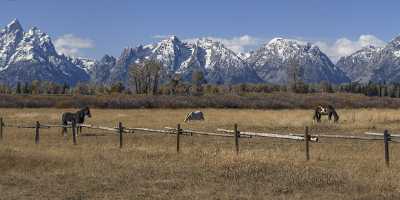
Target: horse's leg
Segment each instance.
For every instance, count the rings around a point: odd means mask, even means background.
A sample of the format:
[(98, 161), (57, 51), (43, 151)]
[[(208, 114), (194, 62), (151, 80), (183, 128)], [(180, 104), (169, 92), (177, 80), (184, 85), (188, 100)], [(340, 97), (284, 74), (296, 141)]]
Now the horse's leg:
[(320, 115), (317, 108), (316, 110), (315, 108), (314, 112), (313, 121), (317, 122), (317, 124), (320, 120)]
[(77, 134), (78, 135), (82, 133), (82, 127), (81, 126), (77, 126), (76, 130)]
[(334, 116), (334, 122), (337, 123), (339, 119), (339, 116), (336, 112), (335, 110), (333, 114)]
[(64, 126), (67, 126), (67, 122), (65, 121), (63, 121), (62, 126), (63, 124), (62, 131), (62, 136), (66, 136), (67, 130), (68, 129)]
[[(62, 125), (65, 126), (67, 122), (65, 114), (63, 114), (62, 117)], [(60, 128), (62, 129), (61, 134), (63, 136), (65, 136), (65, 134), (67, 131), (65, 127)]]
[[(65, 128), (61, 127), (61, 136), (65, 135), (64, 134), (64, 129)], [(62, 124), (63, 126), (63, 123)]]

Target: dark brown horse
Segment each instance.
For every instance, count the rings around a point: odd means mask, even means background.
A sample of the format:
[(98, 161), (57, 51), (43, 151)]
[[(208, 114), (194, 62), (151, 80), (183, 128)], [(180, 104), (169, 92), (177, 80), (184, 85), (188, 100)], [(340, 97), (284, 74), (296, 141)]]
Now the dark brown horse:
[(334, 121), (336, 123), (337, 123), (339, 119), (339, 116), (336, 111), (334, 107), (330, 105), (320, 105), (315, 108), (314, 113), (313, 120), (320, 123), (322, 115), (327, 115), (329, 120), (329, 122), (332, 118), (333, 115)]
[[(86, 107), (74, 113), (68, 112), (62, 114), (62, 125), (66, 126), (69, 123), (73, 123), (80, 124), (84, 123), (85, 117), (86, 116), (91, 117), (91, 115), (89, 107)], [(63, 127), (62, 132), (62, 134), (65, 134), (67, 132), (67, 128), (65, 127)], [(82, 132), (82, 127), (79, 127), (80, 132)]]

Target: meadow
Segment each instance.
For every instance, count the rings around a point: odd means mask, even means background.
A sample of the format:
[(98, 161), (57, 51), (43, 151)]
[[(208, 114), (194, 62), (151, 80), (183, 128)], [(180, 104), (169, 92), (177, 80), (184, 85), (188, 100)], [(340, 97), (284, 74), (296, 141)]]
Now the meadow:
[[(375, 199), (400, 199), (400, 144), (390, 143), (391, 164), (388, 169), (383, 161), (383, 141), (370, 141), (323, 139), (318, 143), (311, 143), (311, 160), (306, 162), (304, 152), (304, 142), (265, 138), (240, 138), (240, 155), (235, 155), (233, 138), (201, 136), (181, 136), (181, 153), (176, 154), (176, 136), (172, 135), (141, 133), (126, 135), (123, 148), (119, 149), (118, 136), (99, 130), (84, 129), (84, 133), (78, 137), (78, 145), (74, 146), (70, 134), (66, 137), (61, 136), (59, 128), (41, 129), (41, 140), (37, 146), (34, 142), (34, 129), (24, 129), (6, 128), (3, 139), (0, 143), (0, 199), (205, 199)], [(239, 129), (245, 131), (284, 133), (304, 133), (304, 126), (309, 126), (311, 134), (323, 133), (330, 134), (363, 135), (364, 131), (383, 132), (384, 128), (394, 133), (400, 133), (400, 109), (339, 109), (340, 124), (328, 123), (325, 117), (321, 124), (312, 124), (312, 109), (271, 110), (251, 109), (202, 109), (207, 119), (203, 122), (183, 123), (184, 115), (193, 109), (92, 109), (92, 116), (86, 123), (113, 127), (120, 121), (127, 127), (163, 128), (167, 126), (174, 127), (180, 122), (184, 128), (214, 132), (218, 128), (232, 129), (234, 123), (238, 123)], [(62, 112), (75, 110), (71, 109), (42, 108), (8, 109), (3, 108), (0, 113), (6, 124), (20, 124), (33, 125), (35, 121), (53, 124), (58, 124)]]

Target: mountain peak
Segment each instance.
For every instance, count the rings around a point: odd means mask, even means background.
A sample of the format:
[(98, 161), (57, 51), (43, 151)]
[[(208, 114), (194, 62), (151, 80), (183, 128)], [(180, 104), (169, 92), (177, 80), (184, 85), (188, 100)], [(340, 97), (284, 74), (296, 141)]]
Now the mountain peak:
[(306, 46), (310, 45), (310, 43), (294, 39), (290, 39), (279, 37), (275, 38), (274, 38), (268, 42), (266, 46), (277, 46), (275, 45), (283, 46), (281, 45), (288, 46)]
[(27, 31), (32, 33), (37, 32), (41, 32), (39, 28), (35, 26), (32, 27)]
[(388, 43), (389, 46), (396, 47), (400, 47), (400, 36), (397, 36), (397, 37), (393, 39), (393, 40)]
[(230, 49), (229, 49), (221, 42), (217, 40), (215, 40), (208, 38), (201, 38), (196, 41), (196, 45), (204, 47), (211, 48), (224, 49), (230, 51), (232, 50)]
[(200, 38), (196, 40), (195, 43), (195, 44), (199, 45), (202, 44), (206, 44), (210, 45), (214, 43), (214, 41), (208, 38)]
[(114, 57), (107, 54), (102, 57), (100, 62), (106, 63), (111, 62), (115, 62), (116, 59)]
[(16, 30), (20, 30), (22, 31), (23, 29), (19, 21), (17, 20), (19, 19), (15, 19), (11, 21), (6, 27), (6, 29), (12, 31)]
[(377, 47), (372, 45), (368, 45), (363, 47), (358, 51), (378, 51), (382, 49), (382, 47)]
[(171, 35), (173, 36), (170, 36), (166, 38), (161, 41), (163, 43), (181, 43), (180, 39), (176, 36), (175, 35)]
[(266, 82), (278, 84), (285, 84), (292, 80), (290, 73), (291, 67), (290, 60), (296, 61), (303, 72), (299, 75), (302, 80), (307, 83), (318, 83), (322, 81), (327, 81), (333, 83), (340, 83), (345, 82), (348, 80), (342, 71), (338, 70), (325, 54), (322, 53), (317, 46), (310, 43), (305, 42), (293, 39), (287, 39), (279, 37), (273, 39), (264, 46), (258, 49), (245, 60), (252, 66), (253, 66), (259, 76)]
[(274, 44), (275, 43), (284, 41), (285, 39), (281, 37), (277, 37), (275, 38), (274, 38), (267, 43), (267, 45)]
[(172, 36), (171, 35), (169, 39), (175, 41), (175, 40), (179, 40), (177, 36), (173, 35)]

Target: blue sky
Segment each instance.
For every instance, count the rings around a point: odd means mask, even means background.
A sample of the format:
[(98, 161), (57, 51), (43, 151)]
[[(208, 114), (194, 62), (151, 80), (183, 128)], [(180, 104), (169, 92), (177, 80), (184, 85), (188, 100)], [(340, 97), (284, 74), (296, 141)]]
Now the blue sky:
[(355, 50), (368, 43), (376, 45), (381, 45), (399, 35), (400, 1), (336, 0), (332, 1), (324, 0), (257, 0), (168, 0), (140, 0), (70, 0), (66, 1), (56, 0), (0, 0), (0, 25), (5, 27), (13, 18), (17, 18), (26, 29), (32, 26), (36, 26), (50, 35), (55, 42), (58, 40), (58, 48), (67, 53), (95, 58), (99, 58), (107, 53), (118, 57), (124, 47), (133, 46), (158, 41), (161, 37), (174, 34), (183, 39), (188, 39), (202, 37), (211, 37), (217, 40), (221, 40), (236, 51), (248, 51), (275, 37), (285, 37), (308, 41), (315, 42), (332, 58)]

